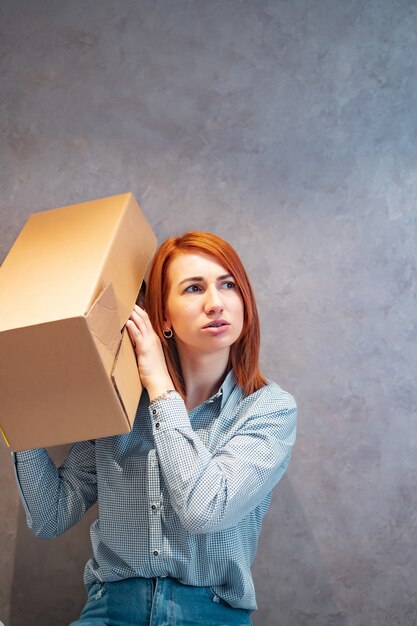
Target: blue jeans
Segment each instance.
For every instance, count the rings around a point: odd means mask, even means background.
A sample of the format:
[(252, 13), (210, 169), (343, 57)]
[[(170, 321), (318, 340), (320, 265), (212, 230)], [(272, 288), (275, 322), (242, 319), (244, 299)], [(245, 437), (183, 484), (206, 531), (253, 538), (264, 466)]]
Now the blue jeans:
[(200, 587), (186, 586), (171, 578), (133, 578), (109, 583), (94, 583), (89, 589), (88, 600), (78, 621), (72, 622), (71, 626), (248, 626), (252, 624), (249, 610), (233, 608), (217, 597), (209, 587)]

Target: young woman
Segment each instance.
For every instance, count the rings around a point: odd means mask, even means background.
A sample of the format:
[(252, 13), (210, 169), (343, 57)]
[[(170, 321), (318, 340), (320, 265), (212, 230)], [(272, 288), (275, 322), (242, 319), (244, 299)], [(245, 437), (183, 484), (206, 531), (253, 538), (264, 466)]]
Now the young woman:
[(40, 537), (55, 537), (76, 523), (97, 499), (100, 515), (91, 528), (93, 556), (84, 569), (88, 600), (75, 626), (251, 625), (250, 613), (257, 608), (250, 568), (254, 556), (263, 518), (270, 503), (271, 491), (287, 469), (295, 436), (296, 411), (294, 399), (274, 383), (265, 379), (258, 368), (259, 322), (253, 293), (240, 258), (227, 242), (210, 233), (191, 232), (164, 242), (155, 256), (149, 277), (145, 311), (136, 306), (126, 326), (136, 351), (143, 390), (133, 430), (129, 434), (74, 444), (61, 468), (57, 469), (44, 450), (34, 450), (15, 454), (18, 481), (30, 528)]

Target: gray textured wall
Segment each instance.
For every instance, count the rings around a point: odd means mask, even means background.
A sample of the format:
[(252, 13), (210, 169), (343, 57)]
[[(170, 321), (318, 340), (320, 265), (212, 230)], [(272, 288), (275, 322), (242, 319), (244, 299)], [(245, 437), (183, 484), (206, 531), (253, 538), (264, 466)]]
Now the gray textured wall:
[[(416, 308), (417, 6), (413, 0), (222, 0), (42, 1), (2, 0), (0, 7), (0, 151), (0, 255), (3, 260), (28, 213), (131, 190), (139, 200), (160, 239), (191, 228), (212, 230), (230, 240), (242, 255), (254, 282), (263, 324), (263, 361), (265, 373), (297, 396), (300, 412), (298, 443), (288, 475), (275, 492), (254, 567), (260, 610), (253, 620), (257, 626), (411, 626), (417, 624), (417, 557)], [(76, 615), (83, 602), (82, 568), (89, 554), (88, 519), (55, 542), (43, 543), (29, 535), (17, 497), (8, 450), (0, 443), (0, 618), (9, 626), (62, 626)]]

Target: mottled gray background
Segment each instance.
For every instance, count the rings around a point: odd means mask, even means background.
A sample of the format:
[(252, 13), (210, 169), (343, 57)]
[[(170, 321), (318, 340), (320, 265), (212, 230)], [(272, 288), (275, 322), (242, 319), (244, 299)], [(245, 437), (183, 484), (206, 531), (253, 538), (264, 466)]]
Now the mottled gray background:
[[(289, 472), (275, 492), (254, 567), (260, 609), (253, 621), (258, 626), (411, 626), (417, 624), (416, 285), (417, 4), (412, 0), (222, 0), (127, 0), (123, 2), (80, 0), (0, 1), (0, 151), (0, 261), (4, 258), (29, 213), (132, 190), (160, 238), (189, 229), (211, 229), (232, 242), (241, 254), (255, 285), (263, 326), (263, 364), (265, 372), (296, 396), (300, 410), (298, 442)], [(54, 542), (40, 542), (28, 533), (17, 496), (7, 447), (0, 442), (0, 619), (8, 626), (63, 626), (76, 616), (83, 602), (82, 569), (90, 551), (88, 529), (93, 513), (82, 524)]]

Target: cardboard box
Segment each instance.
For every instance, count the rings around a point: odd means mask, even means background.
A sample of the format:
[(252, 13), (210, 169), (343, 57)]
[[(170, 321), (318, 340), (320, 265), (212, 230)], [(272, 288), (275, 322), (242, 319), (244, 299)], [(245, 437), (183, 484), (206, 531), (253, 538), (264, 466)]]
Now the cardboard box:
[(156, 238), (133, 196), (129, 193), (70, 206), (31, 214), (0, 269), (0, 429), (10, 448), (15, 451), (97, 438), (130, 432), (141, 391), (135, 355), (128, 333), (123, 330), (133, 308), (144, 277), (156, 248)]

